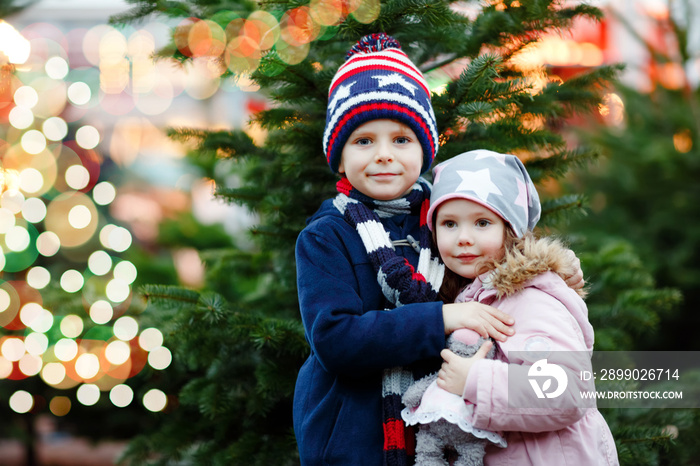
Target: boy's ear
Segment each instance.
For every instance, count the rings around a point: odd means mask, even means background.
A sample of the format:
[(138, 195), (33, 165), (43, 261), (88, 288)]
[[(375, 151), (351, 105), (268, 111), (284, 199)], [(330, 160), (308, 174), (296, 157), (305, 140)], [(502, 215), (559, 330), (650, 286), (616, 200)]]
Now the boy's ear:
[(345, 173), (343, 161), (343, 160), (342, 156), (341, 159), (339, 163), (337, 172), (341, 174)]

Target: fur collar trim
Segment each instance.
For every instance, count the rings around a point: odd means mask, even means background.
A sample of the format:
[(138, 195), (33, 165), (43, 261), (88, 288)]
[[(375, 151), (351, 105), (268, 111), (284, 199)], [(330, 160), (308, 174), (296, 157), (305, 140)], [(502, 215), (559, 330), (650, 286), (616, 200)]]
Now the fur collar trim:
[[(538, 239), (533, 236), (529, 235), (523, 239), (520, 247), (514, 248), (494, 270), (488, 274), (485, 285), (496, 290), (498, 298), (511, 295), (523, 289), (529, 281), (550, 270), (563, 278), (572, 276), (576, 271), (576, 267), (572, 257), (571, 251), (555, 238), (547, 237)], [(575, 290), (581, 298), (585, 298), (586, 293), (585, 289)]]

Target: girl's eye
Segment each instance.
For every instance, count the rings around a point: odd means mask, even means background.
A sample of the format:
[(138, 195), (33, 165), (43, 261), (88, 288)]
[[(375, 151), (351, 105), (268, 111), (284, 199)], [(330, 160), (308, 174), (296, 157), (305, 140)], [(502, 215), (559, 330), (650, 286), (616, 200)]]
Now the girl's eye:
[(482, 227), (486, 227), (492, 223), (488, 220), (484, 219), (481, 219), (476, 222), (476, 224), (477, 226)]
[(443, 226), (449, 229), (456, 227), (456, 222), (450, 220), (446, 220), (443, 222)]

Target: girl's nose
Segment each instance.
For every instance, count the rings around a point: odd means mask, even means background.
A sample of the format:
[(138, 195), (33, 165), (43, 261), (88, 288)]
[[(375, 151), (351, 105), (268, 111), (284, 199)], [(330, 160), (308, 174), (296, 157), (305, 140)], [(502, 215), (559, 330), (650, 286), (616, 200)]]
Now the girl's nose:
[(467, 228), (460, 228), (458, 236), (458, 244), (461, 246), (469, 245), (473, 244), (473, 239), (470, 230)]

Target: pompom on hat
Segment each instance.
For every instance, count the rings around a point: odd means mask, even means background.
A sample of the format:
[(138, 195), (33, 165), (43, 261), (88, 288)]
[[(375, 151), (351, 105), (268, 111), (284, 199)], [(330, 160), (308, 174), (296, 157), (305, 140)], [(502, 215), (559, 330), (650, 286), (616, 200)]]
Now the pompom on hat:
[(475, 150), (458, 155), (437, 165), (433, 170), (433, 188), (426, 220), (429, 228), (433, 230), (433, 216), (436, 210), (442, 203), (454, 199), (464, 199), (479, 203), (499, 215), (511, 228), (518, 237), (522, 237), (529, 230), (534, 229), (540, 217), (541, 207), (538, 193), (527, 171), (521, 161), (515, 155), (503, 154), (487, 150)]
[(435, 117), (430, 98), (430, 91), (423, 75), (402, 50), (398, 40), (383, 33), (364, 36), (347, 54), (346, 61), (338, 70), (331, 82), (323, 142), (325, 156), (332, 171), (337, 173), (343, 148), (351, 133), (362, 124), (376, 119), (388, 119), (400, 121), (410, 127), (417, 136), (423, 151), (422, 173), (429, 169), (438, 149), (438, 135)]

